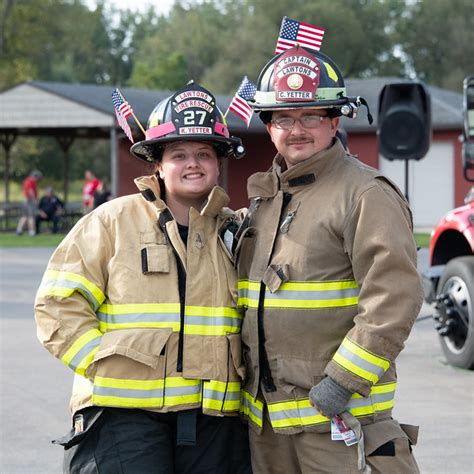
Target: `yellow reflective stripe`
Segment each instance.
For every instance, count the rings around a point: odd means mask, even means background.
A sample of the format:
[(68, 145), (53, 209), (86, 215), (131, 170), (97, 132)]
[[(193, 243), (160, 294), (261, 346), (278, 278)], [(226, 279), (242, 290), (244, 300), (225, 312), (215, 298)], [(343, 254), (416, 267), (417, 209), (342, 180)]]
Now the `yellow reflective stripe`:
[[(357, 282), (353, 280), (342, 280), (340, 281), (330, 281), (326, 282), (318, 281), (291, 281), (283, 283), (280, 287), (278, 291), (324, 291), (345, 289), (358, 288)], [(240, 279), (238, 283), (238, 289), (246, 289), (256, 291), (260, 291), (260, 282), (256, 281)]]
[(203, 400), (202, 404), (204, 408), (208, 408), (219, 411), (238, 411), (240, 407), (241, 382), (225, 382), (212, 380), (210, 381), (205, 381), (203, 385)]
[[(319, 413), (316, 409), (312, 407), (308, 398), (296, 400), (286, 400), (268, 404), (268, 410), (272, 426), (276, 429), (282, 429), (300, 426), (306, 426), (325, 423), (329, 423), (329, 419)], [(360, 394), (354, 393), (345, 408), (352, 414), (357, 417), (371, 415), (386, 410), (392, 409), (394, 405), (394, 397), (396, 386), (395, 382), (373, 386), (369, 397), (362, 397)]]
[(138, 328), (150, 328), (171, 329), (175, 332), (179, 332), (180, 327), (180, 323), (158, 322), (144, 322), (122, 323), (111, 323), (99, 321), (99, 329), (104, 332), (117, 329)]
[(80, 336), (68, 349), (61, 358), (61, 361), (66, 365), (70, 366), (72, 361), (80, 354), (84, 347), (91, 343), (93, 344), (88, 352), (81, 357), (81, 360), (77, 363), (76, 367), (80, 366), (82, 362), (84, 357), (88, 357), (91, 351), (97, 348), (100, 343), (101, 338), (103, 334), (97, 329), (91, 329), (85, 333)]
[(207, 317), (222, 316), (240, 319), (242, 319), (242, 316), (237, 309), (232, 308), (228, 307), (218, 307), (196, 306), (190, 306), (186, 305), (186, 315), (195, 316), (203, 316)]
[(339, 365), (350, 372), (360, 377), (373, 383), (377, 382), (379, 378), (378, 376), (363, 369), (356, 365), (350, 361), (344, 358), (338, 353), (336, 352), (333, 357), (333, 361), (334, 361)]
[(390, 366), (390, 361), (387, 359), (376, 355), (357, 344), (353, 341), (346, 336), (341, 344), (353, 353), (357, 355), (370, 363), (378, 366), (385, 372)]
[(164, 379), (150, 380), (126, 379), (107, 377), (98, 376), (96, 375), (94, 379), (94, 386), (113, 388), (120, 388), (142, 390), (162, 389), (164, 386)]
[(281, 285), (278, 291), (326, 291), (346, 289), (354, 288), (358, 288), (357, 283), (353, 280), (343, 280), (341, 281), (319, 282), (312, 281), (308, 281), (302, 282), (296, 281), (286, 282)]
[(216, 336), (224, 335), (228, 333), (240, 333), (240, 327), (226, 326), (218, 326), (196, 325), (191, 325), (185, 324), (184, 333), (190, 335)]
[(303, 399), (279, 402), (268, 404), (268, 409), (272, 426), (277, 429), (299, 426), (306, 426), (326, 423), (330, 421), (328, 418), (318, 412), (311, 404), (308, 398)]
[[(267, 287), (266, 291), (264, 304), (266, 308), (290, 308), (313, 309), (354, 306), (358, 304), (358, 286), (356, 281), (352, 280), (343, 280), (339, 281), (292, 281), (283, 283), (275, 293), (271, 293)], [(241, 279), (238, 283), (239, 297), (238, 302), (238, 306), (244, 306), (253, 308), (257, 308), (259, 303), (260, 282), (252, 281)]]
[[(44, 295), (61, 296), (69, 296), (75, 291), (77, 291), (84, 295), (92, 305), (96, 308), (105, 300), (105, 296), (101, 289), (90, 281), (81, 275), (71, 272), (51, 270), (47, 270), (44, 275), (40, 289), (40, 294)], [(75, 283), (78, 285), (69, 286), (71, 283)], [(96, 301), (91, 301), (91, 297), (95, 300)]]
[(353, 341), (346, 337), (343, 341), (333, 357), (333, 360), (344, 369), (372, 383), (376, 383), (390, 366), (390, 362), (386, 359), (378, 356), (361, 347)]
[[(118, 329), (146, 327), (151, 328), (169, 328), (176, 332), (180, 331), (180, 303), (156, 303), (154, 304), (122, 304), (118, 305), (104, 304), (97, 311), (100, 327), (102, 331)], [(218, 336), (230, 333), (239, 333), (243, 317), (237, 309), (229, 307), (185, 306), (185, 334)]]
[(87, 368), (92, 362), (96, 353), (97, 353), (99, 349), (99, 345), (97, 345), (97, 347), (90, 352), (82, 359), (78, 365), (75, 370), (80, 375), (84, 376)]
[[(197, 380), (185, 379), (181, 377), (169, 377), (165, 379), (149, 380), (124, 379), (96, 376), (94, 382), (93, 403), (100, 405), (109, 403), (115, 406), (136, 407), (171, 407), (181, 405), (200, 404), (204, 407), (220, 411), (238, 411), (240, 404), (240, 382), (232, 382), (228, 383), (213, 380), (204, 382)], [(211, 397), (218, 393), (217, 399)], [(201, 390), (204, 384), (207, 390)], [(208, 395), (203, 399), (203, 392)]]
[(108, 314), (122, 314), (145, 313), (173, 313), (180, 312), (180, 303), (144, 303), (142, 304), (104, 304), (100, 306), (99, 311)]
[(260, 427), (264, 426), (263, 425), (263, 411), (264, 403), (259, 400), (254, 400), (251, 394), (242, 389), (242, 394), (240, 410), (243, 414), (249, 418), (253, 423)]
[(142, 399), (132, 398), (128, 398), (116, 396), (105, 396), (93, 394), (92, 399), (92, 403), (97, 406), (116, 406), (132, 408), (161, 408), (163, 405), (163, 398), (148, 398)]
[[(336, 299), (300, 300), (289, 300), (279, 299), (271, 300), (265, 299), (265, 307), (274, 308), (302, 308), (306, 309), (308, 308), (313, 309), (326, 308), (350, 306), (357, 305), (358, 303), (358, 299), (357, 295), (352, 297)], [(247, 300), (252, 302), (255, 301), (258, 305), (258, 300)]]
[(179, 405), (190, 404), (201, 403), (202, 399), (202, 395), (201, 392), (194, 394), (184, 395), (168, 396), (165, 391), (164, 406), (175, 406)]

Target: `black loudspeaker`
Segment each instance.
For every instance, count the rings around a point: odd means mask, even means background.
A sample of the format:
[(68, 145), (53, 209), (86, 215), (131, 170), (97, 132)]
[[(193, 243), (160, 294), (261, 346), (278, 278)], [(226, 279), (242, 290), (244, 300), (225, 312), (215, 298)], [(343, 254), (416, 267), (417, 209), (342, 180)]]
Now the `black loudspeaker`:
[(431, 137), (431, 104), (429, 92), (421, 82), (408, 81), (384, 85), (379, 97), (378, 118), (378, 133), (379, 150), (382, 155), (389, 160), (421, 160), (429, 150)]

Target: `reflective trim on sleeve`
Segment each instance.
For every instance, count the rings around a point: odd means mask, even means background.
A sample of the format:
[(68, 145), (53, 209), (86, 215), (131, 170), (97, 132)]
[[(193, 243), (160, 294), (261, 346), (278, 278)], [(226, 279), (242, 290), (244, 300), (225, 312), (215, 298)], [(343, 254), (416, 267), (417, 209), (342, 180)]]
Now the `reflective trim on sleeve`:
[(107, 330), (144, 327), (149, 328), (170, 328), (177, 333), (180, 329), (180, 303), (157, 303), (155, 304), (104, 304), (97, 310), (97, 316), (100, 322), (100, 329), (105, 332)]
[(268, 404), (268, 409), (271, 422), (274, 429), (283, 429), (292, 427), (317, 425), (329, 422), (329, 419), (318, 412), (315, 408), (311, 406), (309, 398), (305, 398), (303, 399), (286, 401)]
[(249, 420), (261, 428), (263, 425), (263, 411), (264, 403), (258, 399), (254, 400), (253, 396), (245, 390), (242, 390), (241, 397), (241, 403), (240, 410), (242, 414), (249, 418)]
[(102, 333), (96, 329), (92, 329), (81, 335), (69, 348), (61, 358), (61, 361), (79, 374), (84, 375), (86, 369), (90, 364), (95, 354), (98, 350), (102, 337)]
[[(284, 401), (268, 404), (268, 409), (271, 422), (274, 429), (279, 430), (290, 428), (319, 425), (320, 424), (329, 423), (329, 419), (321, 414), (313, 407), (312, 407), (308, 398)], [(346, 408), (351, 414), (357, 417), (364, 416), (373, 415), (379, 412), (392, 409), (394, 404), (394, 398), (396, 387), (396, 382), (390, 382), (390, 383), (373, 386), (369, 397), (363, 397), (357, 393), (353, 394)]]
[(390, 366), (390, 361), (384, 358), (378, 356), (356, 344), (355, 342), (346, 337), (343, 341), (333, 357), (333, 361), (346, 370), (357, 376), (369, 381), (375, 384)]
[[(358, 304), (358, 298), (359, 290), (357, 284), (354, 280), (344, 280), (340, 281), (320, 282), (300, 282), (292, 281), (283, 283), (277, 291), (272, 293), (266, 288), (265, 297), (265, 308), (272, 308), (313, 309), (353, 306)], [(238, 286), (239, 294), (238, 306), (257, 308), (259, 299), (260, 282), (245, 280), (239, 280)]]
[[(99, 328), (103, 331), (117, 329), (146, 327), (151, 328), (170, 328), (175, 332), (180, 331), (180, 303), (157, 303), (155, 304), (122, 304), (116, 305), (104, 304), (98, 309), (97, 316), (100, 322)], [(225, 335), (229, 333), (239, 333), (242, 321), (242, 315), (235, 308), (223, 307), (185, 306), (185, 326), (184, 333), (192, 335), (215, 336)]]
[(106, 298), (101, 289), (81, 275), (75, 273), (62, 271), (47, 270), (44, 275), (39, 289), (38, 294), (42, 296), (53, 296), (68, 297), (77, 291), (85, 297), (95, 312)]

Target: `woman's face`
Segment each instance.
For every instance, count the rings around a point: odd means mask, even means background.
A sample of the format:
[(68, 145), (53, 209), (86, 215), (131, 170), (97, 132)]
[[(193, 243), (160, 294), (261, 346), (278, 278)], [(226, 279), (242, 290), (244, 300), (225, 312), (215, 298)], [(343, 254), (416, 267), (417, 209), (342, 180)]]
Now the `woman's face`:
[(219, 161), (214, 147), (206, 143), (181, 141), (167, 145), (164, 150), (161, 161), (157, 167), (160, 178), (164, 181), (167, 195), (176, 199), (183, 200), (205, 199), (217, 182), (219, 174)]

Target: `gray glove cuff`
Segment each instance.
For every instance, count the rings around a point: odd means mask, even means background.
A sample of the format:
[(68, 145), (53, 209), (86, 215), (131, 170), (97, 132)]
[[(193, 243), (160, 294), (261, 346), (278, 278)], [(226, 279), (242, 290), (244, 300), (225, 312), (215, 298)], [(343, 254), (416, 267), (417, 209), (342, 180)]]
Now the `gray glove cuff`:
[(315, 386), (312, 387), (309, 393), (309, 398), (323, 414), (331, 418), (340, 413), (343, 412), (352, 394), (352, 392), (346, 389), (329, 377), (326, 377)]

